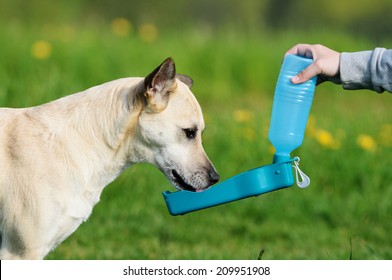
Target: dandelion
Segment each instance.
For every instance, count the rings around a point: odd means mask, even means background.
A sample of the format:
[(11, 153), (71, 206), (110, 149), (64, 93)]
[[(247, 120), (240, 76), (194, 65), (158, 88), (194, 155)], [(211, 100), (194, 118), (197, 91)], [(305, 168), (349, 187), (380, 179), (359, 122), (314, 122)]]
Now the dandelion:
[(360, 134), (357, 138), (357, 143), (360, 148), (366, 151), (372, 152), (376, 152), (375, 151), (377, 147), (376, 141), (371, 136), (364, 134)]
[(31, 48), (31, 53), (34, 58), (42, 60), (46, 59), (51, 56), (52, 51), (52, 47), (50, 43), (46, 41), (42, 40), (37, 40), (39, 41), (34, 42)]
[(325, 130), (321, 129), (317, 129), (314, 136), (317, 141), (318, 141), (320, 145), (328, 149), (331, 149), (336, 150), (340, 148), (340, 142), (329, 132)]
[(126, 36), (130, 33), (132, 29), (132, 25), (130, 21), (125, 18), (114, 18), (116, 19), (112, 20), (111, 25), (112, 33), (117, 36), (121, 37), (125, 37)]
[(234, 120), (239, 123), (248, 123), (254, 119), (254, 116), (252, 112), (248, 110), (235, 110), (233, 114)]
[(158, 35), (158, 30), (154, 24), (148, 23), (144, 23), (146, 24), (142, 24), (139, 28), (139, 35), (142, 41), (149, 43), (153, 42), (157, 39)]

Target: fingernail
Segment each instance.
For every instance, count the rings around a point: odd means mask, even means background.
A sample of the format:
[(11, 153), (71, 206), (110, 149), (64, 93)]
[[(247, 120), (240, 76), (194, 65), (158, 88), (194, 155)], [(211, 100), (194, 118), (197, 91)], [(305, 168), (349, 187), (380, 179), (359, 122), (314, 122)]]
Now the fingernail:
[(291, 79), (292, 82), (295, 83), (299, 81), (299, 77), (296, 75), (297, 76), (293, 76)]

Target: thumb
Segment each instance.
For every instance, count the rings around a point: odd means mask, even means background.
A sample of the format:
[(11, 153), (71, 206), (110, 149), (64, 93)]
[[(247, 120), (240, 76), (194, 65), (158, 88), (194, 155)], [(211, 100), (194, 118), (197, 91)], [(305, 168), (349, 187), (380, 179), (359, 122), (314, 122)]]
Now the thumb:
[(295, 76), (291, 78), (292, 83), (297, 84), (303, 83), (307, 81), (313, 77), (316, 76), (321, 73), (319, 69), (315, 63), (313, 63), (300, 72)]

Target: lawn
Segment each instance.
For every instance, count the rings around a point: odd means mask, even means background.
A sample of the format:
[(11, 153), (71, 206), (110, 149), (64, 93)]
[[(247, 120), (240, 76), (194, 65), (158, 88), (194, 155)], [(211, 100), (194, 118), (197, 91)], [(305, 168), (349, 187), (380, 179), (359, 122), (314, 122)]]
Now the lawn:
[[(392, 259), (392, 171), (392, 124), (391, 97), (389, 93), (379, 94), (368, 91), (344, 91), (338, 85), (324, 84), (317, 88), (304, 142), (292, 155), (301, 157), (301, 169), (311, 177), (311, 184), (307, 189), (291, 188), (181, 216), (173, 217), (168, 214), (161, 192), (173, 189), (163, 175), (151, 165), (142, 164), (131, 167), (105, 189), (89, 220), (47, 257), (47, 259), (257, 259), (261, 253), (263, 259), (350, 259)], [(190, 75), (195, 81), (193, 90), (202, 107), (207, 126), (203, 136), (203, 144), (223, 180), (252, 168), (271, 163), (274, 151), (267, 139), (269, 120), (275, 84), (284, 52), (297, 42), (318, 42), (340, 50), (352, 51), (375, 48), (373, 43), (347, 35), (325, 32), (305, 33), (289, 31), (277, 33), (233, 30), (228, 29), (218, 33), (210, 30), (192, 29), (182, 32), (162, 32), (157, 25), (147, 24), (131, 29), (126, 20), (119, 19), (110, 23), (77, 28), (73, 25), (48, 25), (41, 28), (12, 24), (0, 28), (0, 107), (26, 107), (38, 105), (110, 80), (128, 76), (143, 76), (149, 73), (167, 57), (172, 56), (176, 63), (178, 72)]]

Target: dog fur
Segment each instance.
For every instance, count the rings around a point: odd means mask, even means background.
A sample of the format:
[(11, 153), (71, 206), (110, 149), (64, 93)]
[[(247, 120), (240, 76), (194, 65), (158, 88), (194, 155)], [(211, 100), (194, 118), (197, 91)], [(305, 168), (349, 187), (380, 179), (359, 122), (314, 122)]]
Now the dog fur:
[(99, 201), (103, 188), (119, 176), (124, 169), (139, 162), (151, 163), (159, 168), (177, 189), (200, 191), (207, 188), (218, 181), (219, 177), (203, 149), (201, 141), (201, 133), (205, 127), (200, 106), (190, 89), (192, 81), (189, 77), (176, 74), (174, 62), (170, 57), (145, 78), (125, 78), (109, 82), (37, 107), (18, 109), (0, 108), (0, 222), (1, 240), (0, 259), (41, 259), (77, 229), (79, 225), (89, 217), (95, 204)]

